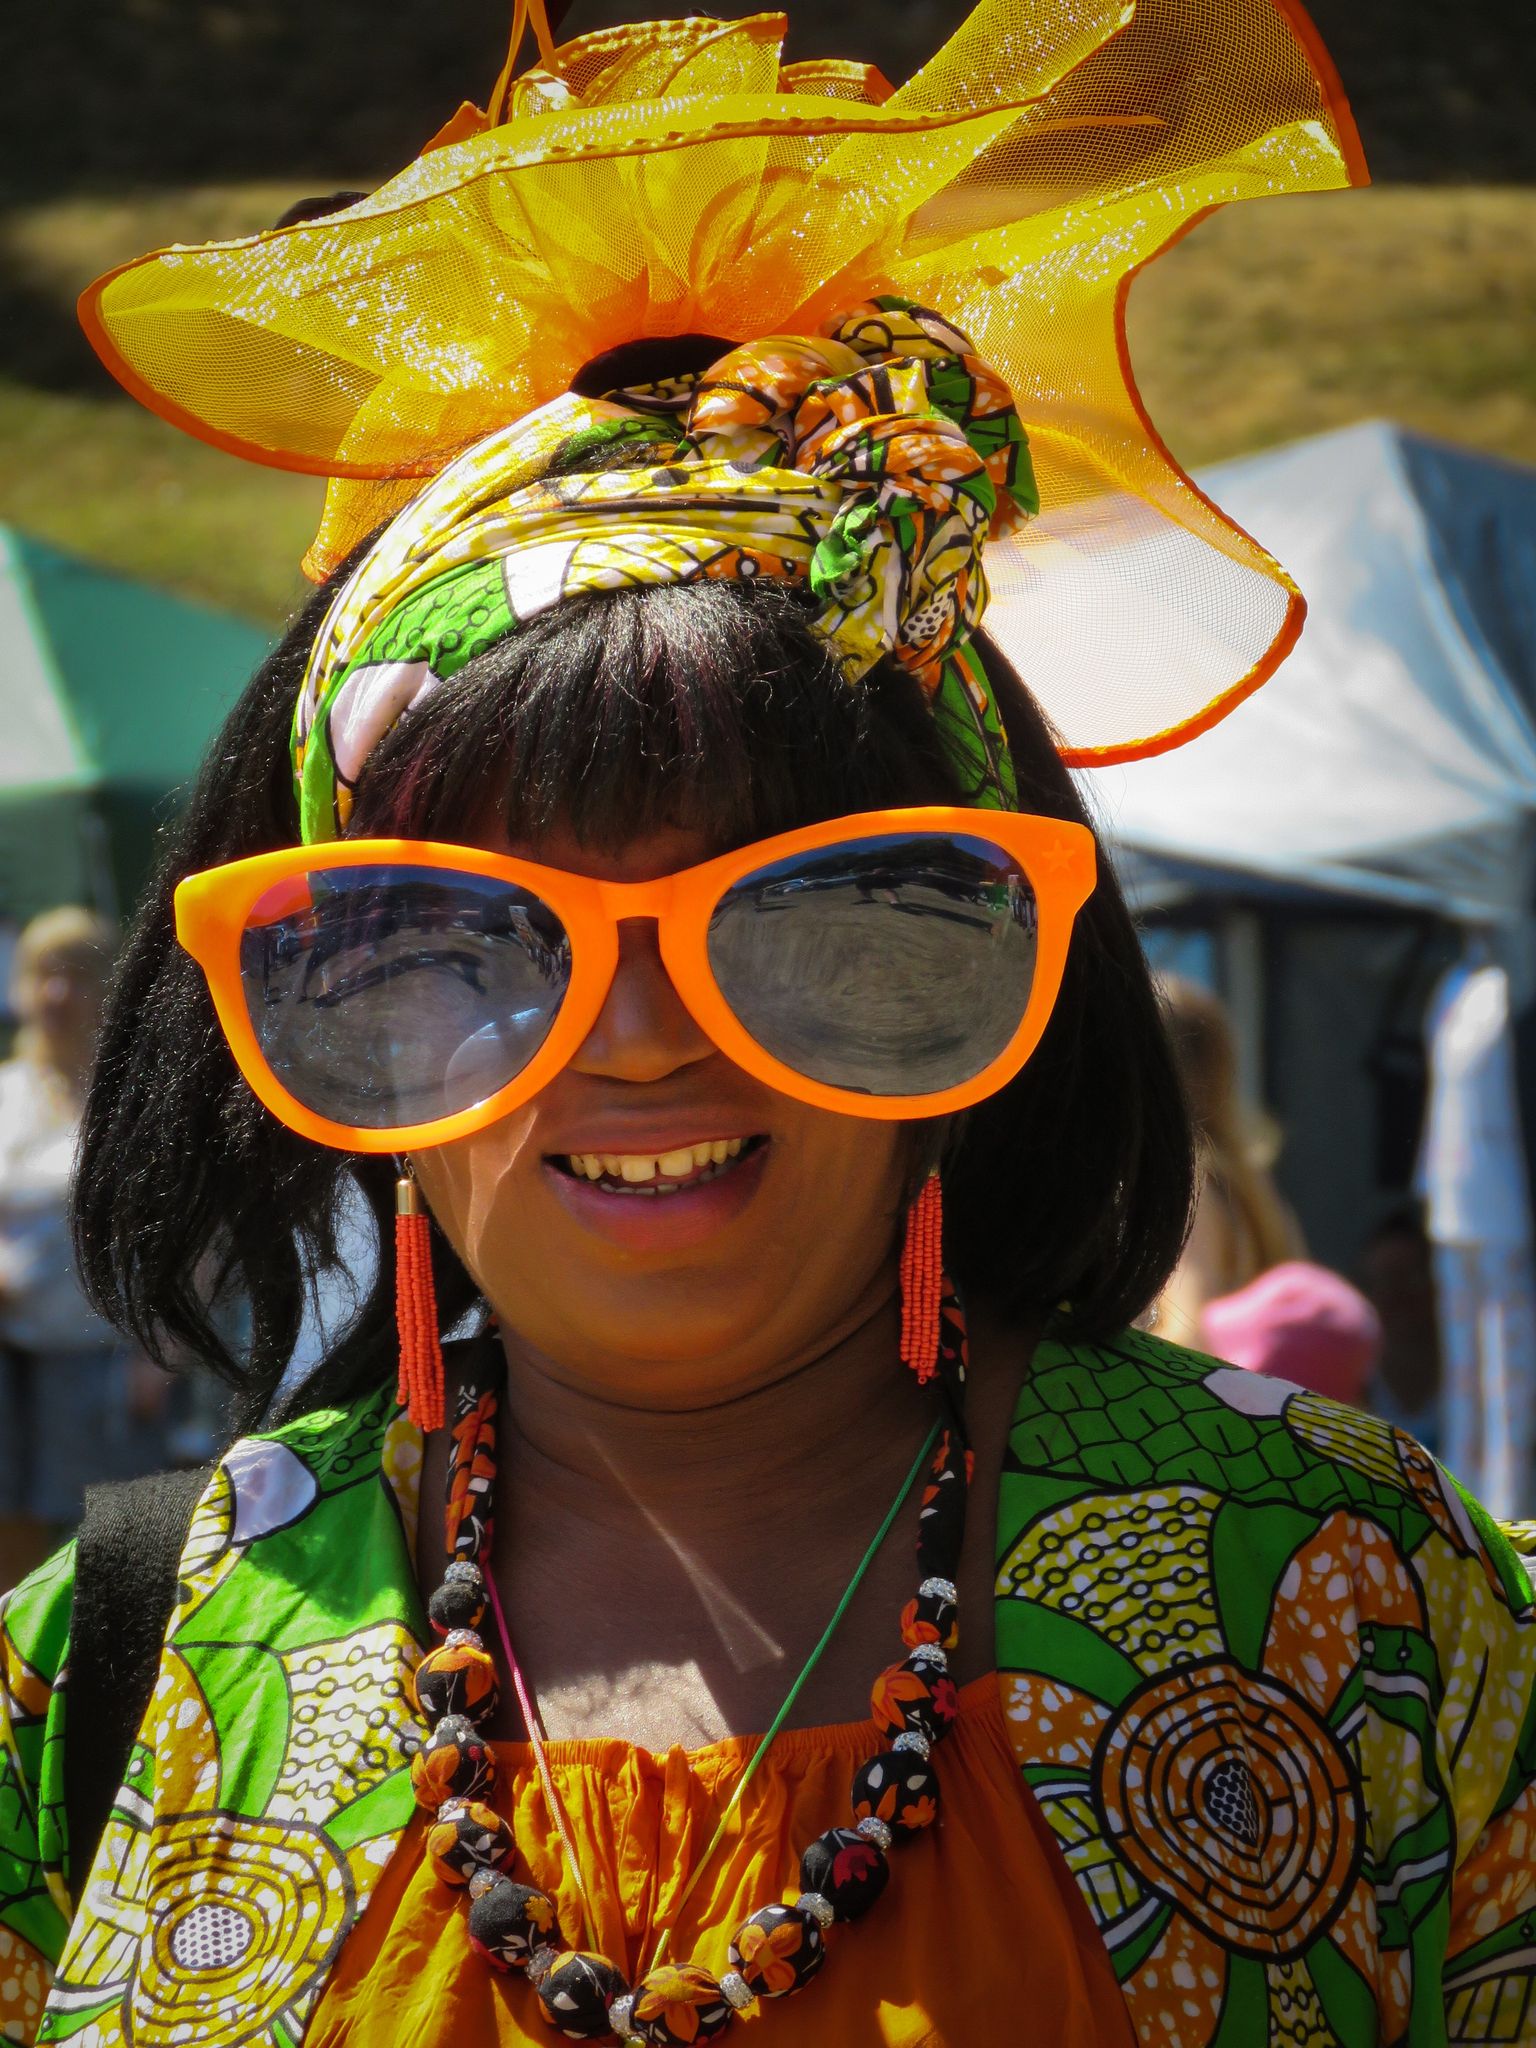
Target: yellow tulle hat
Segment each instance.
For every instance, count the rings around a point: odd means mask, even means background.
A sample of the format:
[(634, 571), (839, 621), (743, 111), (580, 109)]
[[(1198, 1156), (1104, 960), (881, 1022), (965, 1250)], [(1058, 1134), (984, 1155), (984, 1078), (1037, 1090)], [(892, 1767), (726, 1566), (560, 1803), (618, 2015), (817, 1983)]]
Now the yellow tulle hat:
[[(987, 630), (1035, 694), (1074, 764), (1132, 759), (1177, 745), (1220, 718), (1273, 671), (1298, 633), (1304, 604), (1282, 568), (1202, 494), (1165, 448), (1141, 407), (1126, 349), (1125, 298), (1135, 272), (1215, 207), (1236, 200), (1366, 182), (1358, 138), (1334, 70), (1309, 20), (1293, 0), (981, 0), (954, 37), (896, 90), (866, 65), (780, 62), (785, 17), (647, 22), (553, 45), (535, 5), (539, 61), (515, 78), (511, 58), (485, 112), (466, 105), (405, 171), (342, 212), (230, 243), (158, 251), (107, 274), (80, 301), (86, 331), (114, 375), (152, 410), (201, 438), (250, 459), (331, 479), (323, 522), (305, 567), (320, 578), (464, 448), (560, 394), (594, 357), (644, 336), (814, 334), (847, 305), (892, 292), (943, 313), (1008, 382), (1027, 428), (1043, 507), (1037, 520), (989, 549)], [(528, 3), (518, 0), (515, 54)]]

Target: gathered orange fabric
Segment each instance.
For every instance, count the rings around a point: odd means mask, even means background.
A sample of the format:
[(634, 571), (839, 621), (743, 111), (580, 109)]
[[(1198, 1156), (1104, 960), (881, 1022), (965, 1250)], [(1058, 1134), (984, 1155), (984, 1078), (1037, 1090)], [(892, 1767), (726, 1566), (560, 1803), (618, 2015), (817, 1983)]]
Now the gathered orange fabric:
[[(826, 1968), (799, 1998), (763, 2002), (752, 2019), (753, 2040), (801, 2048), (960, 2048), (1010, 2035), (1027, 2013), (1029, 2036), (1058, 2048), (1132, 2048), (1132, 2027), (1105, 1950), (1058, 1850), (1018, 1773), (994, 1675), (962, 1688), (959, 1715), (942, 1754), (943, 1821), (895, 1853), (890, 1887), (864, 1920), (831, 1936)], [(553, 2036), (525, 1979), (498, 1976), (468, 1948), (463, 1895), (444, 1886), (424, 1861), (419, 1817), (340, 1954), (305, 2048), (535, 2048), (548, 2048)], [(549, 1744), (551, 1768), (583, 1860), (599, 1948), (635, 1978), (643, 1971), (754, 1744), (746, 1736), (658, 1756), (613, 1739)], [(671, 1954), (724, 1970), (729, 1935), (755, 1908), (794, 1891), (797, 1851), (828, 1826), (845, 1821), (852, 1770), (879, 1742), (871, 1721), (781, 1733), (746, 1796), (741, 1832), (723, 1843), (675, 1923)], [(497, 1808), (511, 1819), (528, 1876), (557, 1899), (565, 1937), (581, 1942), (581, 1903), (546, 1811), (527, 1745), (500, 1744)]]

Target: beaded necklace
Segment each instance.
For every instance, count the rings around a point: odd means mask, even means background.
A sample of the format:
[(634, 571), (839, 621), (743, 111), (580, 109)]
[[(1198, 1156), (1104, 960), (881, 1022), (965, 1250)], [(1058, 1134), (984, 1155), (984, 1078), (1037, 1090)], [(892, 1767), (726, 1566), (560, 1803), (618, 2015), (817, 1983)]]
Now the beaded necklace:
[[(612, 1961), (595, 1951), (592, 1918), (579, 1864), (547, 1761), (537, 1715), (512, 1647), (491, 1569), (497, 1418), (505, 1362), (492, 1335), (459, 1390), (451, 1434), (445, 1508), (447, 1569), (427, 1611), (440, 1643), (422, 1658), (414, 1677), (415, 1699), (432, 1732), (411, 1762), (415, 1798), (431, 1814), (426, 1851), (440, 1879), (467, 1892), (469, 1945), (499, 1972), (525, 1971), (547, 2021), (570, 2039), (639, 2041), (665, 2048), (715, 2039), (756, 2002), (798, 1990), (821, 1970), (830, 1926), (856, 1920), (875, 1903), (889, 1880), (888, 1850), (937, 1819), (940, 1784), (929, 1753), (954, 1722), (958, 1697), (946, 1663), (958, 1640), (956, 1584), (971, 1467), (962, 1403), (967, 1348), (964, 1312), (946, 1277), (939, 1302), (938, 1420), (813, 1652), (751, 1758), (678, 1905), (686, 1902), (931, 1452), (918, 1526), (919, 1586), (899, 1618), (905, 1657), (878, 1675), (871, 1696), (873, 1717), (889, 1744), (857, 1767), (851, 1786), (851, 1825), (829, 1827), (801, 1853), (798, 1896), (754, 1910), (730, 1939), (729, 1968), (717, 1977), (697, 1962), (665, 1962), (665, 1933), (649, 1970), (632, 1989)], [(512, 1876), (517, 1850), (510, 1826), (489, 1803), (497, 1779), (494, 1751), (480, 1732), (500, 1700), (496, 1664), (479, 1631), (491, 1607), (546, 1799), (581, 1898), (588, 1948), (565, 1947), (550, 1895)]]

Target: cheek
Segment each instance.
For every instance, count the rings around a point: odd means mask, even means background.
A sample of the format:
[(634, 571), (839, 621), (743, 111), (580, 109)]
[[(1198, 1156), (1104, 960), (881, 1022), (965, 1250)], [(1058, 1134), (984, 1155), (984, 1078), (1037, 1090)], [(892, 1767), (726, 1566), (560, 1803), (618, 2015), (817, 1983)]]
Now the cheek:
[(523, 1241), (525, 1233), (518, 1223), (531, 1206), (522, 1192), (530, 1176), (539, 1172), (541, 1163), (533, 1141), (532, 1116), (522, 1113), (508, 1117), (469, 1138), (414, 1155), (412, 1162), (435, 1219), (473, 1278), (495, 1299), (499, 1269)]
[(884, 1240), (907, 1170), (907, 1146), (900, 1126), (808, 1110), (792, 1121), (777, 1144), (777, 1184), (772, 1227), (783, 1235), (801, 1264), (847, 1259), (851, 1245), (867, 1243), (873, 1232)]

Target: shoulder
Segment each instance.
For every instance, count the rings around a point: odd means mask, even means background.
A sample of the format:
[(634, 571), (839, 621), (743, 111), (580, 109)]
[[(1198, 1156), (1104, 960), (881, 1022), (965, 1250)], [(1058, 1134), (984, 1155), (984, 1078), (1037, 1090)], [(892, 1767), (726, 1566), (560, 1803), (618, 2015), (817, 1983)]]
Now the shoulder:
[(1162, 1685), (1189, 1684), (1196, 1669), (1297, 1701), (1354, 1739), (1389, 1706), (1398, 1726), (1422, 1716), (1415, 1740), (1430, 1757), (1447, 1734), (1442, 1766), (1456, 1778), (1463, 1827), (1492, 1811), (1530, 1718), (1536, 1673), (1536, 1610), (1524, 1561), (1491, 1520), (1414, 1439), (1380, 1419), (1133, 1331), (1101, 1344), (1045, 1343), (1019, 1397), (1004, 1470), (999, 1522), (999, 1603), (1023, 1605), (1009, 1632), (1050, 1656)]
[[(234, 1443), (208, 1475), (184, 1535), (150, 1689), (78, 1911), (69, 1923), (67, 1894), (36, 1949), (39, 1983), (55, 1960), (57, 2012), (115, 2013), (145, 1925), (245, 1913), (255, 1883), (285, 1881), (283, 1857), (298, 1874), (266, 1918), (264, 1951), (242, 1981), (261, 1984), (272, 2013), (302, 2013), (302, 1988), (319, 1982), (350, 1925), (363, 1910), (413, 1810), (407, 1766), (418, 1735), (409, 1682), (425, 1633), (405, 1530), (422, 1444), (382, 1386), (346, 1406), (319, 1407)], [(68, 1675), (54, 1689), (37, 1772), (21, 1757), (19, 1807), (33, 1816), (8, 1860), (0, 1813), (0, 2008), (6, 2000), (6, 1944), (33, 1906), (38, 1866), (52, 1887), (64, 1864), (50, 1810), (61, 1805), (62, 1704), (84, 1697)], [(45, 1609), (56, 1613), (43, 1670), (57, 1667), (59, 1588), (28, 1588), (27, 1642), (49, 1635)], [(198, 2008), (215, 2035), (236, 2025), (239, 1985), (227, 1998), (210, 1989)], [(290, 2038), (278, 2022), (262, 2036)]]
[(1174, 1486), (1199, 1492), (1215, 1502), (1254, 1509), (1290, 1509), (1312, 1519), (1343, 1511), (1379, 1519), (1406, 1541), (1437, 1532), (1458, 1551), (1495, 1547), (1512, 1600), (1528, 1606), (1532, 1595), (1522, 1565), (1491, 1522), (1411, 1436), (1387, 1422), (1283, 1381), (1259, 1376), (1142, 1332), (1130, 1331), (1097, 1343), (1044, 1342), (1020, 1392), (1010, 1435), (1008, 1468), (1119, 1490)]
[(1135, 1332), (1098, 1344), (1043, 1344), (1019, 1397), (1000, 1490), (996, 1650), (1013, 1749), (1105, 1938), (1141, 2033), (1195, 2042), (1272, 2036), (1305, 1987), (1311, 2040), (1407, 2040), (1409, 2019), (1461, 1985), (1469, 1998), (1521, 1998), (1521, 1916), (1536, 1908), (1527, 1842), (1536, 1799), (1536, 1631), (1529, 1580), (1515, 1550), (1413, 1439), (1377, 1419)]
[(71, 1543), (0, 1601), (0, 2002), (9, 2016), (35, 2025), (52, 1966), (63, 1943), (71, 1908), (64, 1876), (65, 1834), (62, 1779), (64, 1670), (67, 1661), (74, 1578), (74, 1548)]
[(328, 1404), (300, 1410), (277, 1423), (239, 1439), (224, 1456), (224, 1465), (253, 1458), (261, 1446), (281, 1446), (288, 1455), (304, 1461), (321, 1481), (329, 1484), (358, 1478), (361, 1464), (375, 1464), (383, 1455), (393, 1427), (404, 1419), (391, 1389), (380, 1384), (344, 1404)]
[(9, 1714), (11, 1726), (41, 1717), (66, 1661), (75, 1574), (75, 1546), (71, 1541), (0, 1600), (0, 1676), (4, 1676), (0, 1705)]
[(220, 1458), (194, 1521), (194, 1535), (201, 1522), (211, 1535), (218, 1527), (241, 1554), (283, 1532), (333, 1530), (387, 1501), (393, 1516), (414, 1526), (422, 1458), (422, 1436), (398, 1408), (391, 1390), (379, 1387), (344, 1405), (325, 1405), (297, 1414), (273, 1427), (239, 1438)]

